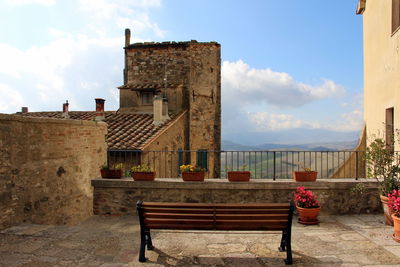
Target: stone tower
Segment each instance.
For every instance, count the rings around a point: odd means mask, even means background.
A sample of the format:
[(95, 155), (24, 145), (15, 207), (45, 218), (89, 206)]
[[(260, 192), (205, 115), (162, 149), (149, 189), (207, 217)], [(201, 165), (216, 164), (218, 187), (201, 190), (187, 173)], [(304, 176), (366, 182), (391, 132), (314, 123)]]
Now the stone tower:
[[(153, 113), (155, 118), (163, 120), (185, 112), (187, 113), (185, 127), (185, 145), (184, 150), (210, 150), (219, 151), (221, 140), (221, 71), (220, 44), (213, 42), (198, 42), (194, 40), (186, 42), (138, 43), (130, 44), (130, 32), (128, 28), (125, 32), (125, 56), (124, 85), (120, 86), (120, 113)], [(209, 167), (215, 169), (219, 174), (219, 157), (215, 154)], [(161, 117), (156, 114), (159, 110), (163, 110)]]

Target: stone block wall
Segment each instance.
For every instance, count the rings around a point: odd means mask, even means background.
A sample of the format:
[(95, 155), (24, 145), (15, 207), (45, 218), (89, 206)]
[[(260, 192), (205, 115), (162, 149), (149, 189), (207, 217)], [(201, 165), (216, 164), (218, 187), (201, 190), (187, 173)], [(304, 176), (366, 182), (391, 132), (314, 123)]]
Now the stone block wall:
[(107, 132), (107, 125), (102, 122), (97, 122), (42, 118), (28, 118), (15, 115), (0, 114), (0, 229), (24, 222), (43, 224), (75, 224), (86, 218), (92, 214), (93, 191), (90, 184), (91, 177), (99, 175), (99, 167), (106, 161), (106, 147), (105, 136)]
[[(204, 182), (184, 182), (180, 179), (160, 179), (153, 182), (136, 182), (131, 179), (112, 180), (108, 179), (98, 179), (91, 181), (94, 188), (94, 214), (112, 214), (116, 215), (127, 214), (136, 214), (135, 206), (137, 200), (162, 202), (215, 203), (282, 203), (291, 201), (297, 186), (303, 185), (315, 193), (322, 206), (321, 210), (322, 214), (346, 214), (375, 213), (382, 212), (377, 182), (368, 180), (359, 181), (346, 179), (321, 179), (317, 182), (299, 183), (288, 180), (271, 181), (266, 179), (240, 183), (231, 183), (224, 179), (208, 179)], [(358, 183), (363, 183), (367, 191), (361, 196), (349, 190)]]

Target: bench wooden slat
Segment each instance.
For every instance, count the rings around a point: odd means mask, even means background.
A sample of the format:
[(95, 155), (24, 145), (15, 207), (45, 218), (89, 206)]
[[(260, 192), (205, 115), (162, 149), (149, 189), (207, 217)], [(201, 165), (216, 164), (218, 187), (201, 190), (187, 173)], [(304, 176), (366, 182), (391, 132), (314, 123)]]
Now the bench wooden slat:
[(217, 215), (209, 214), (191, 214), (169, 213), (146, 213), (145, 216), (146, 219), (157, 218), (173, 219), (177, 220), (184, 219), (211, 219), (216, 218), (216, 220), (268, 220), (279, 219), (288, 220), (288, 214), (215, 214)]
[(165, 224), (163, 223), (169, 224), (167, 223), (174, 224), (213, 224), (213, 219), (178, 219), (180, 220), (174, 219), (154, 218), (145, 218), (144, 221), (145, 225), (152, 224)]
[(151, 224), (145, 225), (151, 229), (159, 229), (178, 230), (214, 230), (214, 224), (206, 224), (202, 225), (194, 224), (170, 224), (164, 223), (166, 224)]
[(143, 208), (144, 213), (178, 213), (201, 214), (214, 214), (214, 212), (217, 214), (288, 214), (289, 210), (287, 209), (232, 209), (234, 208), (226, 209), (200, 209), (180, 208)]
[(144, 202), (142, 206), (144, 208), (148, 207), (152, 207), (181, 208), (192, 208), (190, 209), (199, 208), (206, 208), (204, 209), (211, 208), (230, 209), (232, 208), (237, 209), (258, 208), (281, 209), (289, 209), (289, 203), (260, 203), (240, 204), (242, 203), (234, 204), (219, 204), (197, 203), (182, 203), (160, 202)]

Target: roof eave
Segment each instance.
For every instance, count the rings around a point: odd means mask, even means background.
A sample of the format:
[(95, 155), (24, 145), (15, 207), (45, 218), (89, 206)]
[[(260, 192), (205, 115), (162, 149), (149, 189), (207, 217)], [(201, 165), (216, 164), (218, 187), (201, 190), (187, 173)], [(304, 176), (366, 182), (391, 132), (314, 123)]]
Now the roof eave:
[(362, 15), (364, 13), (366, 5), (366, 0), (359, 0), (357, 6), (356, 14), (358, 15)]

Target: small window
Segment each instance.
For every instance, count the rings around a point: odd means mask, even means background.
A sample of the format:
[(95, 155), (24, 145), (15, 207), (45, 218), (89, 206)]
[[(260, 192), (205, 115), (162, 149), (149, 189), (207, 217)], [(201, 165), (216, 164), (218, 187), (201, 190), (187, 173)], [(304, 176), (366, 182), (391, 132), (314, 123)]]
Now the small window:
[(392, 152), (394, 152), (394, 108), (389, 108), (387, 109), (386, 110), (385, 123), (386, 127), (385, 132), (386, 130), (386, 138), (385, 136), (386, 142), (386, 147)]
[(400, 0), (392, 0), (392, 35), (400, 26)]
[(142, 101), (142, 105), (152, 105), (153, 103), (153, 98), (154, 96), (152, 92), (143, 92), (141, 95)]
[(208, 154), (207, 150), (202, 149), (197, 151), (197, 166), (203, 168), (207, 171), (208, 169)]

